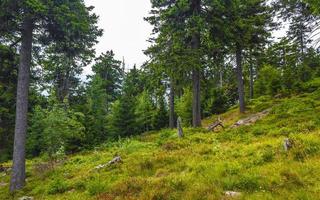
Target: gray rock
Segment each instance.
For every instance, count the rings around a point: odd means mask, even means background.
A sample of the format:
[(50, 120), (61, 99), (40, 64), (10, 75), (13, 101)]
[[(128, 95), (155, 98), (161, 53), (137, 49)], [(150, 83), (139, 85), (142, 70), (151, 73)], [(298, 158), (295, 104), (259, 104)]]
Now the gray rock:
[(292, 147), (292, 143), (290, 139), (289, 138), (285, 138), (283, 144), (285, 152), (286, 151), (287, 151)]
[(226, 191), (225, 194), (225, 196), (230, 197), (237, 197), (241, 196), (241, 193), (240, 192), (230, 191)]
[(178, 137), (181, 138), (182, 138), (184, 134), (183, 133), (182, 124), (182, 120), (180, 116), (179, 116), (177, 120)]
[(34, 200), (34, 198), (32, 197), (26, 196), (22, 196), (24, 197), (21, 197), (17, 200)]

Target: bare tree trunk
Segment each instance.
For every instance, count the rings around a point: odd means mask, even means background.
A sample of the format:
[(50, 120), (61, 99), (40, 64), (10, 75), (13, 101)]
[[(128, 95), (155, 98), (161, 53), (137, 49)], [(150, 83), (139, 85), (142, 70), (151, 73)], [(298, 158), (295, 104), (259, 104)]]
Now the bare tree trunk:
[[(201, 109), (200, 90), (200, 66), (194, 66), (193, 70), (192, 71), (193, 91), (193, 101), (192, 103), (193, 119), (192, 121), (193, 127), (200, 127), (201, 125)], [(200, 47), (200, 33), (198, 29), (193, 35), (191, 43), (191, 48), (195, 50), (196, 52)], [(195, 15), (199, 15), (201, 9), (200, 0), (192, 0), (192, 6), (191, 4), (192, 13)], [(201, 62), (197, 63), (199, 65), (200, 63)]]
[(220, 81), (220, 86), (219, 84), (220, 88), (223, 88), (223, 74), (222, 67), (220, 67), (219, 75)]
[(33, 21), (28, 16), (24, 20), (22, 27), (22, 39), (20, 53), (20, 61), (18, 75), (17, 92), (16, 109), (15, 130), (14, 139), (13, 162), (10, 189), (11, 192), (21, 189), (25, 184), (25, 147), (27, 127), (28, 98), (29, 84), (30, 75), (31, 57), (32, 43)]
[(201, 125), (201, 113), (200, 106), (201, 108), (200, 95), (200, 73), (198, 69), (194, 69), (192, 74), (193, 82), (193, 100), (192, 104), (193, 108), (193, 127), (200, 127)]
[(236, 51), (236, 73), (237, 77), (238, 91), (239, 99), (240, 113), (244, 113), (245, 111), (245, 102), (244, 85), (243, 77), (242, 66), (242, 50), (240, 46), (238, 45), (237, 44)]
[(254, 87), (253, 72), (253, 68), (252, 63), (249, 63), (250, 67), (250, 99), (253, 99), (254, 91)]
[(70, 70), (69, 68), (65, 70), (67, 71), (62, 70), (58, 72), (57, 79), (57, 97), (60, 103), (62, 103), (69, 94), (70, 84), (69, 85), (70, 74)]
[(169, 126), (171, 129), (175, 128), (175, 111), (174, 98), (175, 94), (174, 90), (173, 81), (171, 78), (170, 86), (169, 103), (170, 108), (169, 117)]

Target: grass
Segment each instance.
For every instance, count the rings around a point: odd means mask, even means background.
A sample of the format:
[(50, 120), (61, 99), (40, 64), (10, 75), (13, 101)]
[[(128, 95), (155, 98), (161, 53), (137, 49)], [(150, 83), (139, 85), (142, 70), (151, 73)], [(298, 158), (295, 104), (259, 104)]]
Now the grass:
[[(49, 165), (42, 157), (27, 162), (27, 185), (24, 189), (13, 196), (8, 193), (9, 175), (0, 174), (0, 199), (16, 199), (22, 196), (31, 196), (37, 199), (96, 199), (100, 200), (123, 199), (155, 200), (174, 199), (196, 200), (209, 199), (229, 199), (224, 195), (224, 191), (237, 191), (243, 194), (237, 199), (298, 199), (315, 200), (320, 198), (320, 89), (301, 95), (279, 99), (273, 99), (269, 97), (261, 97), (250, 102), (247, 113), (243, 115), (239, 114), (236, 107), (221, 115), (227, 127), (223, 130), (208, 133), (205, 129), (197, 129), (185, 128), (185, 137), (181, 139), (177, 138), (176, 130), (164, 130), (157, 132), (146, 133), (141, 136), (103, 145), (94, 151), (86, 152), (71, 156), (62, 162)], [(249, 116), (253, 113), (260, 112), (268, 108), (272, 108), (270, 114), (251, 125), (234, 128), (229, 127), (239, 119)], [(98, 170), (93, 168), (110, 160), (116, 155), (121, 155), (123, 162)], [(290, 138), (294, 146), (287, 152), (284, 151), (283, 144), (284, 138)], [(217, 115), (202, 121), (204, 126), (215, 120)]]

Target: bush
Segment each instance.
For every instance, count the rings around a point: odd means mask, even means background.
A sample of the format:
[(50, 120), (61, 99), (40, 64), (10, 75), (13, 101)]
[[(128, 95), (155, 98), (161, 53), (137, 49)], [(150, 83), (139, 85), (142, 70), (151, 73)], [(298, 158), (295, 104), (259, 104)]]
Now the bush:
[(274, 95), (280, 92), (282, 88), (281, 74), (280, 71), (273, 67), (269, 65), (267, 65), (263, 67), (259, 72), (257, 81), (255, 83), (256, 94), (261, 95)]
[(259, 177), (255, 175), (249, 174), (251, 175), (245, 175), (238, 178), (235, 182), (233, 186), (235, 189), (239, 189), (252, 192), (260, 189), (260, 185), (259, 183), (260, 177)]
[(104, 184), (102, 184), (99, 178), (95, 179), (94, 179), (88, 182), (88, 185), (87, 183), (86, 188), (89, 194), (93, 196), (99, 194), (100, 194), (105, 191), (105, 187)]
[(192, 122), (192, 92), (188, 89), (186, 89), (182, 97), (176, 101), (176, 112), (178, 116), (180, 116), (184, 125), (190, 126)]
[(62, 156), (67, 152), (73, 152), (78, 150), (79, 146), (81, 146), (81, 141), (84, 136), (84, 125), (79, 121), (84, 117), (82, 113), (75, 112), (70, 109), (58, 104), (54, 104), (53, 106), (46, 109), (44, 109), (38, 106), (35, 109), (33, 117), (31, 121), (32, 125), (30, 129), (30, 136), (28, 142), (28, 150), (32, 153), (39, 152), (48, 154), (50, 158), (56, 158)]
[(139, 95), (137, 99), (137, 103), (135, 107), (136, 125), (137, 126), (139, 127), (139, 131), (142, 132), (149, 131), (153, 129), (154, 125), (153, 123), (156, 115), (156, 111), (155, 106), (154, 106), (150, 95), (146, 90)]
[(313, 92), (320, 88), (320, 78), (316, 78), (303, 84), (303, 86), (302, 86), (304, 91), (309, 92)]
[(100, 194), (105, 191), (105, 187), (104, 186), (100, 181), (99, 179), (96, 179), (91, 181), (87, 184), (87, 188), (86, 186), (88, 193), (89, 191), (89, 194), (93, 196), (94, 195)]
[(225, 88), (215, 88), (210, 91), (210, 98), (207, 99), (205, 103), (204, 109), (206, 114), (208, 115), (215, 114), (220, 114), (227, 111), (227, 110), (230, 106), (230, 101), (229, 103), (228, 98), (225, 91)]
[(68, 188), (68, 184), (65, 181), (60, 178), (53, 180), (49, 185), (48, 190), (48, 194), (52, 194), (51, 195), (59, 193), (63, 193), (67, 191), (69, 187)]

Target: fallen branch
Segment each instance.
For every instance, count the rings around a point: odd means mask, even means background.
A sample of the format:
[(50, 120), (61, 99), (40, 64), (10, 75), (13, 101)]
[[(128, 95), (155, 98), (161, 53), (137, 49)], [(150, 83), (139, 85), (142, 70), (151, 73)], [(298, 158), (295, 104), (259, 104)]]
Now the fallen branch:
[(207, 129), (209, 131), (214, 131), (215, 128), (219, 126), (223, 128), (224, 128), (222, 120), (221, 120), (219, 116), (218, 120), (209, 125)]

